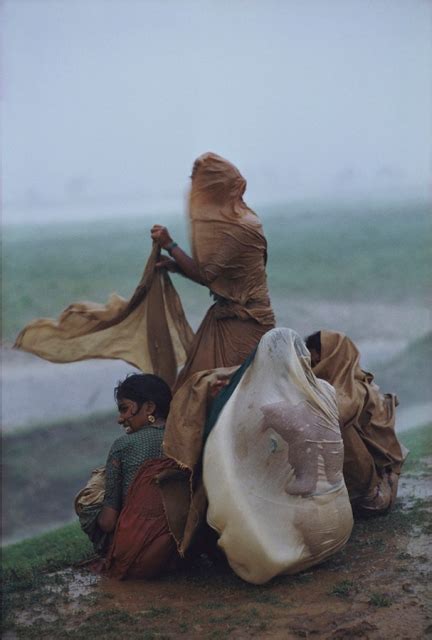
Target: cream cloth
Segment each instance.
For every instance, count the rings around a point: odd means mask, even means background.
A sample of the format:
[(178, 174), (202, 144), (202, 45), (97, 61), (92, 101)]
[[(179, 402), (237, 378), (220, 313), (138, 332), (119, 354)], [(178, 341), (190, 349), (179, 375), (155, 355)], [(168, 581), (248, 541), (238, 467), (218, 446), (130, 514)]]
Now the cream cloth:
[(316, 378), (311, 370), (309, 353), (299, 336), (291, 329), (273, 329), (262, 337), (253, 361), (222, 411), (207, 441), (204, 452), (203, 477), (209, 504), (206, 521), (220, 534), (219, 543), (234, 571), (247, 582), (262, 584), (279, 574), (297, 572), (322, 561), (340, 549), (349, 538), (353, 523), (352, 512), (343, 477), (343, 444), (339, 428), (335, 392), (329, 384)]
[(173, 385), (176, 378), (178, 367), (184, 363), (193, 339), (193, 333), (187, 321), (178, 295), (166, 271), (155, 269), (160, 250), (158, 246), (154, 245), (141, 279), (131, 299), (127, 300), (113, 293), (105, 305), (88, 302), (73, 303), (63, 311), (58, 320), (44, 318), (33, 321), (22, 330), (15, 341), (15, 347), (32, 353), (52, 362), (63, 363), (93, 358), (121, 359), (146, 372), (161, 376), (168, 384)]

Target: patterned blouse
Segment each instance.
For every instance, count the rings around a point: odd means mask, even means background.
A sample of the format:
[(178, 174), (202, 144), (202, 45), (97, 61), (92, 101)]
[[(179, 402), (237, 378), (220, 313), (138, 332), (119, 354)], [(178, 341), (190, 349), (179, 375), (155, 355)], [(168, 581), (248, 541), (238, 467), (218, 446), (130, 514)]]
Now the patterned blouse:
[(111, 507), (119, 512), (122, 508), (128, 489), (140, 467), (146, 460), (163, 457), (162, 445), (164, 434), (164, 427), (146, 427), (134, 433), (123, 435), (114, 442), (108, 455), (106, 466), (106, 481), (105, 496), (103, 505)]

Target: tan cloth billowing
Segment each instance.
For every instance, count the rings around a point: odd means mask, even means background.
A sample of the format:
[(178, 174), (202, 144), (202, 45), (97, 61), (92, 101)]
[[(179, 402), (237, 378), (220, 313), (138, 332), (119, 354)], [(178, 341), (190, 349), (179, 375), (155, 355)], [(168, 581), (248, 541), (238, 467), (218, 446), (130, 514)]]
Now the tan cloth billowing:
[[(201, 526), (205, 521), (207, 502), (202, 482), (202, 454), (204, 443), (204, 430), (209, 402), (209, 391), (211, 383), (220, 375), (232, 375), (238, 367), (231, 367), (199, 372), (191, 376), (187, 380), (174, 395), (166, 423), (163, 447), (165, 455), (176, 461), (184, 470), (183, 477), (179, 474), (174, 481), (160, 485), (171, 530), (176, 539), (179, 552), (182, 556), (189, 550)], [(181, 504), (180, 514), (187, 512), (187, 518), (177, 516), (179, 504), (175, 505), (172, 497), (176, 491), (177, 502)]]
[(321, 331), (321, 360), (313, 369), (316, 376), (329, 382), (335, 387), (344, 445), (344, 478), (353, 504), (369, 511), (383, 511), (392, 505), (396, 496), (398, 476), (407, 453), (397, 438), (395, 432), (395, 409), (398, 399), (392, 394), (381, 394), (379, 388), (373, 381), (373, 375), (362, 370), (359, 363), (360, 357), (359, 351), (350, 339), (341, 333), (329, 331)]
[(155, 265), (160, 251), (155, 245), (147, 263), (141, 280), (129, 302), (113, 293), (106, 305), (87, 302), (75, 303), (66, 308), (57, 321), (46, 318), (35, 320), (22, 330), (15, 341), (15, 347), (32, 353), (52, 362), (70, 362), (93, 358), (121, 359), (146, 372), (151, 372), (162, 377), (170, 385), (174, 384), (178, 368), (185, 360), (193, 339), (193, 333), (187, 321), (179, 298), (166, 272), (157, 271)]
[(177, 390), (194, 372), (221, 367), (229, 367), (239, 365), (255, 347), (264, 333), (274, 327), (274, 316), (269, 300), (265, 269), (267, 254), (267, 245), (260, 220), (247, 206), (242, 199), (246, 186), (246, 181), (234, 165), (214, 153), (206, 153), (196, 161), (193, 169), (189, 208), (191, 228), (192, 255), (198, 266), (202, 280), (215, 296), (216, 302), (208, 311), (197, 332), (186, 363), (176, 384)]

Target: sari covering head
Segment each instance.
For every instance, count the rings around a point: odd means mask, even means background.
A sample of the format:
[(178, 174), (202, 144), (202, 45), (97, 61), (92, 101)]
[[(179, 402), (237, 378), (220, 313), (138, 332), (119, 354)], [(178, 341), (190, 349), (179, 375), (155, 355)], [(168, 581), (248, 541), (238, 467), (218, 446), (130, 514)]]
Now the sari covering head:
[(220, 312), (218, 317), (239, 317), (245, 319), (251, 318), (262, 324), (273, 324), (274, 318), (269, 303), (265, 269), (267, 245), (259, 218), (243, 201), (242, 196), (246, 187), (246, 181), (234, 165), (214, 153), (206, 153), (196, 161), (193, 169), (189, 208), (191, 228), (191, 236), (193, 256), (198, 265), (203, 281), (213, 293), (225, 300), (227, 308)]
[(246, 181), (237, 168), (231, 163), (215, 153), (207, 152), (196, 159), (192, 172), (192, 184), (189, 201), (191, 218), (196, 220), (209, 214), (209, 209), (212, 205), (217, 207), (222, 215), (228, 218), (242, 215), (249, 210), (242, 198), (246, 189)]
[(392, 394), (382, 394), (374, 381), (373, 375), (360, 368), (360, 354), (353, 342), (342, 333), (321, 330), (321, 360), (313, 369), (316, 376), (330, 383), (335, 388), (345, 449), (344, 470), (345, 479), (351, 500), (363, 509), (370, 511), (383, 511), (392, 505), (396, 496), (397, 486), (397, 478), (408, 451), (399, 443), (395, 433), (395, 410), (398, 403), (396, 396)]
[(206, 153), (196, 160), (192, 174), (192, 182), (189, 202), (192, 254), (198, 267), (202, 283), (209, 288), (215, 302), (207, 313), (200, 326), (188, 355), (188, 360), (176, 384), (176, 390), (193, 374), (199, 371), (239, 365), (255, 347), (264, 333), (274, 326), (275, 321), (268, 294), (266, 274), (267, 244), (259, 218), (245, 203), (242, 197), (246, 187), (246, 181), (234, 165), (214, 153)]
[(335, 393), (331, 386), (315, 377), (311, 370), (309, 353), (299, 336), (291, 329), (273, 329), (261, 339), (254, 358), (219, 415), (205, 445), (203, 464), (203, 477), (208, 499), (207, 523), (220, 534), (219, 543), (234, 571), (242, 578), (252, 583), (261, 584), (280, 574), (297, 572), (324, 560), (342, 547), (349, 538), (353, 523), (351, 509), (342, 473), (343, 445), (339, 428)]

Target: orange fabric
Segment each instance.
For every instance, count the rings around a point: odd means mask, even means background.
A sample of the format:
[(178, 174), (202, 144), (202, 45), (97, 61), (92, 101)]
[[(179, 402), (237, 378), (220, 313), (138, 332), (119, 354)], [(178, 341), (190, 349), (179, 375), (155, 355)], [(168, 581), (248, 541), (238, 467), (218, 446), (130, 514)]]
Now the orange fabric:
[[(205, 517), (207, 506), (207, 501), (202, 481), (202, 457), (204, 442), (204, 428), (207, 414), (210, 404), (209, 390), (212, 382), (216, 380), (219, 374), (229, 376), (233, 374), (237, 367), (197, 372), (189, 377), (174, 395), (166, 423), (163, 446), (164, 453), (178, 463), (185, 472), (183, 480), (184, 490), (182, 495), (177, 497), (182, 504), (182, 512), (186, 514), (179, 528), (176, 537), (179, 552), (182, 557), (189, 551), (197, 537), (197, 533), (202, 533), (201, 527), (205, 524)], [(168, 485), (161, 488), (167, 508), (168, 518), (173, 510), (171, 506), (173, 501), (170, 497), (173, 491), (173, 487)]]
[(174, 566), (178, 556), (175, 542), (170, 532), (159, 487), (157, 483), (157, 475), (168, 469), (177, 468), (176, 464), (173, 460), (165, 458), (148, 461), (142, 465), (129, 489), (124, 506), (119, 516), (112, 544), (108, 553), (106, 566), (108, 575), (117, 579), (132, 578), (151, 578)]
[(176, 392), (192, 376), (197, 373), (213, 369), (237, 366), (241, 364), (257, 345), (264, 334), (271, 329), (273, 325), (263, 325), (253, 320), (244, 320), (236, 318), (217, 319), (218, 305), (213, 305), (208, 311), (197, 332), (190, 348), (188, 360), (177, 379), (175, 387)]
[(345, 334), (329, 331), (321, 331), (321, 360), (313, 369), (316, 376), (325, 380), (335, 387), (342, 434), (344, 442), (344, 477), (351, 500), (356, 501), (365, 508), (379, 511), (388, 508), (395, 497), (395, 487), (406, 453), (395, 435), (395, 409), (398, 401), (393, 394), (382, 394), (374, 382), (373, 374), (360, 369), (360, 353), (352, 341)]
[(266, 273), (267, 245), (260, 220), (256, 214), (247, 207), (242, 197), (246, 187), (246, 181), (234, 165), (214, 153), (206, 153), (195, 161), (192, 176), (192, 183), (189, 204), (192, 252), (203, 282), (215, 296), (216, 302), (208, 311), (196, 335), (189, 351), (187, 361), (176, 383), (176, 390), (195, 372), (214, 368), (240, 365), (247, 355), (255, 348), (263, 334), (276, 325), (268, 294)]

